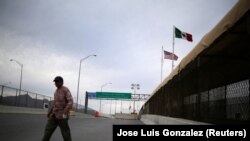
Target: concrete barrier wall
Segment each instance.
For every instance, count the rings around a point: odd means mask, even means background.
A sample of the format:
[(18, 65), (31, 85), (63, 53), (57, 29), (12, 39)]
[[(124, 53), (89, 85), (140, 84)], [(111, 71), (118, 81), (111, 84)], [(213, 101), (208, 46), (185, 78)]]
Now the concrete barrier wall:
[(175, 125), (208, 125), (211, 123), (207, 123), (195, 121), (185, 119), (177, 118), (168, 117), (164, 116), (155, 115), (143, 114), (145, 115), (141, 115), (141, 119), (140, 120), (145, 124), (162, 124), (166, 125), (167, 124), (172, 125), (170, 124)]

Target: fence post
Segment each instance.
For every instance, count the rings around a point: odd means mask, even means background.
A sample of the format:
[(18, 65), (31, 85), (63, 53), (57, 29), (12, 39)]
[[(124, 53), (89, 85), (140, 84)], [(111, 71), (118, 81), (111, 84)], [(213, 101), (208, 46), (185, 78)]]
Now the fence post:
[(2, 86), (1, 91), (0, 104), (2, 103), (3, 94), (4, 86)]
[[(17, 106), (21, 106), (20, 105), (21, 101), (20, 103), (21, 99), (21, 96), (19, 92), (21, 90), (16, 89), (16, 95), (18, 100), (16, 101), (18, 101)], [(18, 97), (17, 95), (18, 93)]]
[(35, 105), (34, 107), (37, 108), (37, 95), (36, 93)]
[(207, 120), (208, 118), (210, 123), (211, 122), (211, 118), (210, 120), (211, 117), (210, 114), (211, 116), (210, 109), (210, 104), (211, 106), (210, 101), (210, 88), (208, 91), (208, 109)]
[(43, 96), (43, 100), (42, 109), (44, 106), (45, 100), (45, 96)]
[(88, 101), (88, 92), (86, 90), (85, 99), (85, 104), (84, 113), (87, 114)]
[(201, 109), (201, 107), (200, 103), (201, 105), (200, 98), (201, 100), (200, 96), (201, 98), (200, 94), (201, 96), (200, 90), (201, 92), (200, 88), (201, 90), (200, 86), (200, 82), (201, 84), (200, 79), (201, 73), (200, 69), (201, 57), (198, 57), (197, 63), (196, 65), (197, 73), (197, 77), (196, 88), (197, 92), (196, 103), (197, 101), (196, 106), (196, 111), (197, 109), (196, 114), (196, 118), (199, 120), (201, 120), (200, 111)]
[(49, 97), (49, 106), (51, 106), (51, 97)]
[(17, 97), (18, 91), (16, 88), (16, 93), (15, 102), (15, 106), (17, 106), (17, 102), (18, 96)]
[(225, 85), (225, 89), (224, 102), (224, 106), (225, 110), (224, 108), (225, 112), (224, 115), (225, 113), (224, 117), (226, 121), (227, 119), (227, 85)]
[(28, 92), (27, 90), (26, 99), (26, 107), (28, 107)]

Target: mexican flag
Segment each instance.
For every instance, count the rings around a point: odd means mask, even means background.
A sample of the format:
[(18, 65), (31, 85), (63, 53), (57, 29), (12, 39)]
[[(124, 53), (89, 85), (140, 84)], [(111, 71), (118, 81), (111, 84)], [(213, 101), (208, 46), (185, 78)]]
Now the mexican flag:
[(174, 26), (175, 30), (174, 28), (175, 33), (175, 37), (178, 38), (186, 39), (188, 41), (192, 42), (193, 41), (192, 36), (191, 34), (184, 32), (183, 32), (177, 28), (175, 27)]

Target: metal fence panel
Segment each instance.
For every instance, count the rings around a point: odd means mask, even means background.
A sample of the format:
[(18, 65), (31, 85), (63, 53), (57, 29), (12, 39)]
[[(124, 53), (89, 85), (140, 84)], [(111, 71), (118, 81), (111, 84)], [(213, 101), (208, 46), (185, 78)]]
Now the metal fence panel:
[(36, 106), (38, 108), (43, 108), (44, 100), (44, 96), (42, 95), (37, 95), (37, 99)]
[(19, 89), (11, 88), (12, 87), (1, 86), (0, 84), (1, 91), (0, 100), (0, 104), (4, 105), (17, 106), (25, 107), (38, 108), (44, 108), (44, 103), (48, 103), (50, 106), (52, 103), (53, 97), (46, 96), (26, 91), (21, 90), (20, 96), (19, 93)]
[(227, 117), (228, 119), (239, 120), (248, 120), (249, 118), (249, 82), (248, 80), (244, 80), (244, 81), (237, 82), (229, 85), (227, 87)]
[(15, 105), (17, 100), (16, 97), (16, 92), (17, 94), (16, 89), (14, 89), (7, 87), (3, 87), (3, 91), (1, 103), (5, 105), (10, 105), (10, 106), (14, 105), (13, 106)]
[[(182, 113), (181, 117), (189, 119), (197, 119), (203, 121), (214, 123), (237, 123), (246, 122), (250, 119), (249, 96), (249, 79), (237, 82), (208, 90), (201, 92), (197, 94), (188, 95), (186, 92), (179, 96), (181, 96), (183, 106), (181, 107)], [(169, 90), (164, 92), (164, 96), (165, 100), (162, 100), (163, 96), (160, 92), (153, 96), (145, 106), (144, 113), (153, 114), (163, 114), (159, 108), (163, 107), (167, 107), (164, 114), (171, 116), (171, 112), (175, 112), (175, 106), (173, 106), (175, 101), (176, 101), (181, 97), (176, 96), (174, 91)], [(166, 101), (163, 104), (162, 101)], [(171, 86), (171, 88), (175, 86)]]
[(208, 91), (204, 91), (206, 92), (202, 92), (200, 95), (200, 118), (203, 119), (207, 120), (208, 119), (209, 111), (209, 95)]
[(27, 100), (27, 107), (35, 107), (36, 101), (36, 94), (29, 92), (28, 91)]

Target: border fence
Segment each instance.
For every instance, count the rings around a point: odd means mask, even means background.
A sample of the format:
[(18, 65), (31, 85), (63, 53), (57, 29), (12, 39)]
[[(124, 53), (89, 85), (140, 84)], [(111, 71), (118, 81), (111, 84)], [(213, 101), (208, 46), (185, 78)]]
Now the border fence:
[[(0, 85), (0, 104), (2, 105), (15, 106), (22, 107), (39, 108), (43, 109), (45, 106), (50, 106), (52, 103), (54, 99), (53, 97), (43, 95), (27, 91), (22, 90), (21, 89), (21, 93), (19, 93), (20, 90), (15, 88), (13, 88), (6, 86)], [(45, 107), (47, 108), (49, 107)]]
[(184, 117), (191, 119), (200, 119), (200, 120), (216, 122), (219, 121), (223, 124), (223, 120), (231, 120), (239, 122), (240, 121), (244, 122), (250, 119), (249, 114), (250, 111), (249, 106), (249, 80), (244, 80), (235, 83), (229, 84), (224, 86), (211, 89), (207, 91), (202, 92), (199, 94), (193, 94), (189, 96), (184, 97)]
[(152, 114), (183, 118), (213, 123), (229, 123), (233, 124), (242, 123), (248, 123), (250, 119), (250, 109), (249, 104), (250, 106), (249, 91), (250, 87), (249, 86), (250, 80), (249, 79), (240, 81), (215, 88), (210, 89), (199, 93), (195, 93), (187, 95), (181, 95), (177, 93), (170, 87), (166, 86), (161, 90), (156, 93), (143, 107), (142, 114)]

